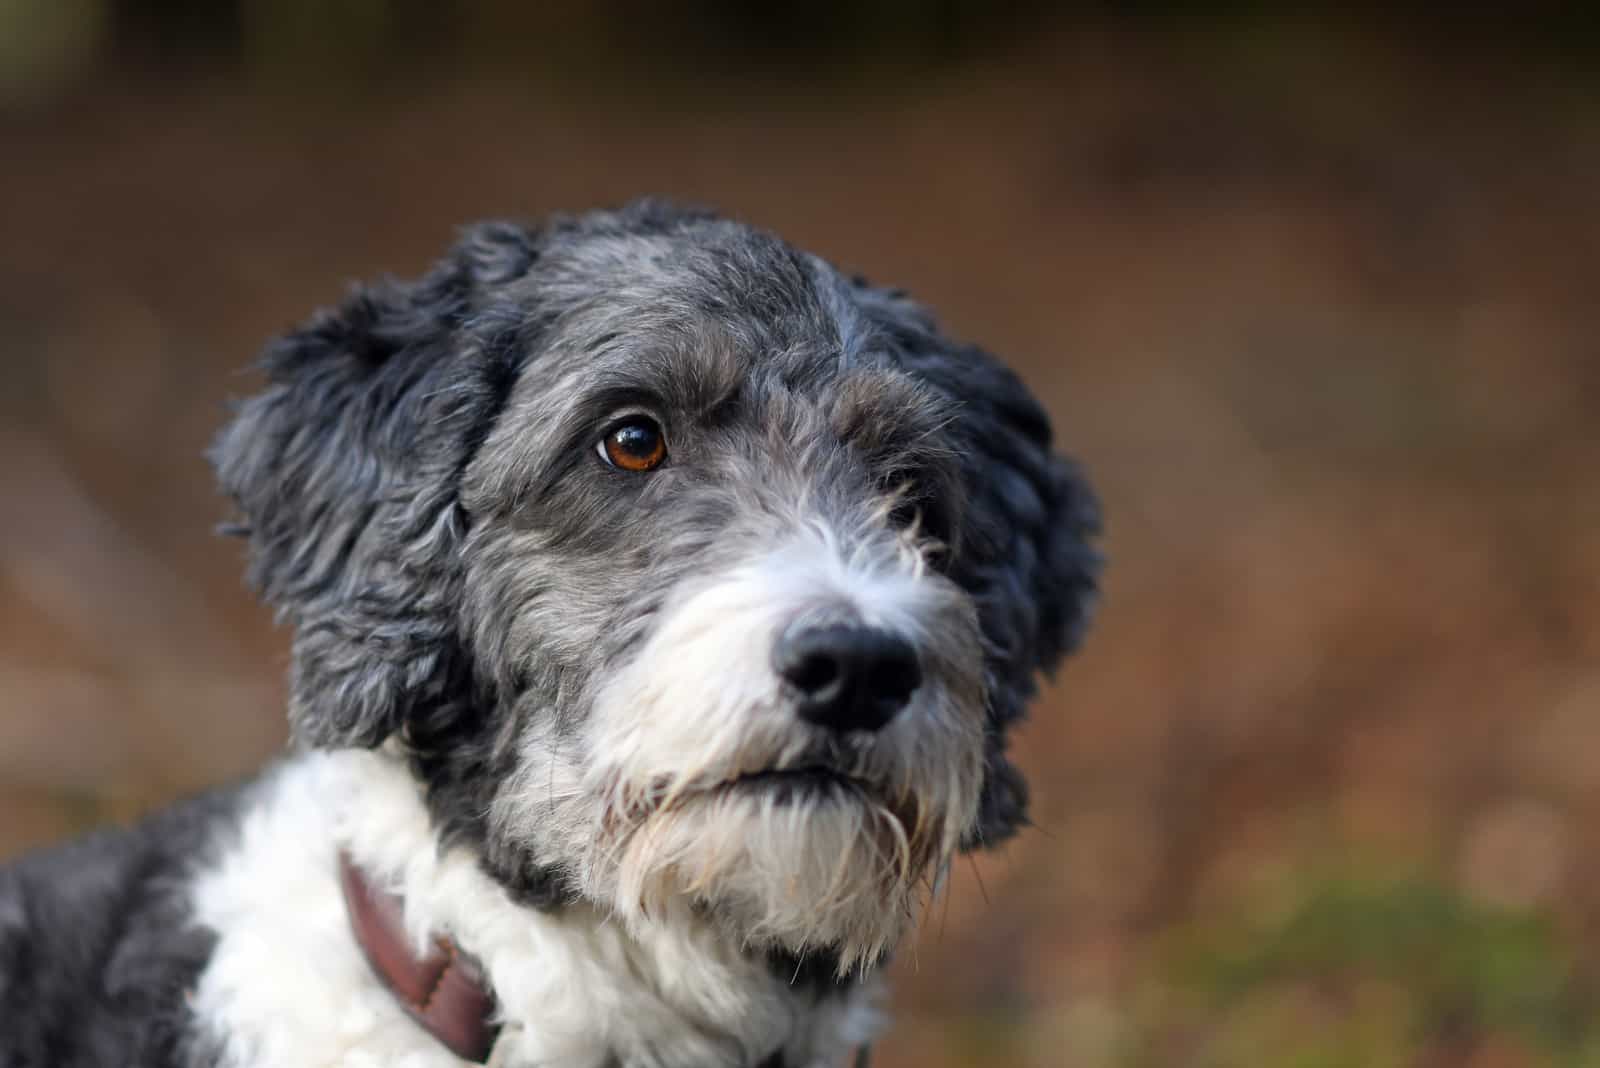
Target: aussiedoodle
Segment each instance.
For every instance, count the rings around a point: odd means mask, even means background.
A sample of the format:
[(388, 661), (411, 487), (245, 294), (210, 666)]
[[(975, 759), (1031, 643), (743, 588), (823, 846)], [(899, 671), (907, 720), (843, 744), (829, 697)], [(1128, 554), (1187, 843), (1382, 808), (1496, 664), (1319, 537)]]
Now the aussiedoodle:
[(291, 753), (257, 779), (0, 869), (0, 1065), (36, 1068), (500, 1065), (557, 1068), (822, 1068), (855, 1058), (879, 1030), (880, 965), (912, 926), (957, 853), (1002, 841), (1025, 819), (1026, 789), (1005, 748), (1037, 681), (1083, 634), (1098, 568), (1096, 503), (1073, 465), (1054, 453), (1046, 414), (1014, 375), (982, 349), (952, 340), (906, 295), (848, 275), (767, 233), (713, 214), (649, 201), (538, 225), (479, 224), (420, 281), (371, 284), (265, 350), (266, 389), (241, 403), (211, 454), (249, 550), (249, 579), (292, 629)]

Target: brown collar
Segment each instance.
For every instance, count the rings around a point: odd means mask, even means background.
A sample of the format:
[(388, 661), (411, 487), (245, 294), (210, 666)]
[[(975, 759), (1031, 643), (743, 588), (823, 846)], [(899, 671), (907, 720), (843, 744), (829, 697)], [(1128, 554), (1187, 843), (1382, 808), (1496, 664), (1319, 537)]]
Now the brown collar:
[(339, 854), (340, 879), (353, 932), (373, 970), (404, 1009), (426, 1031), (456, 1055), (471, 1063), (486, 1063), (501, 1029), (494, 1019), (495, 999), (480, 965), (447, 938), (435, 936), (426, 955), (419, 958), (414, 952), (404, 930), (402, 899), (396, 895), (373, 885), (344, 851)]
[[(339, 851), (340, 880), (352, 930), (374, 972), (413, 1020), (454, 1054), (471, 1063), (486, 1064), (501, 1030), (495, 1019), (496, 1002), (481, 965), (450, 940), (436, 935), (426, 956), (419, 958), (413, 951), (404, 930), (402, 898), (373, 885), (345, 851)], [(781, 1051), (762, 1063), (761, 1068), (782, 1068)], [(857, 1054), (855, 1068), (865, 1068), (869, 1051), (864, 1046)]]

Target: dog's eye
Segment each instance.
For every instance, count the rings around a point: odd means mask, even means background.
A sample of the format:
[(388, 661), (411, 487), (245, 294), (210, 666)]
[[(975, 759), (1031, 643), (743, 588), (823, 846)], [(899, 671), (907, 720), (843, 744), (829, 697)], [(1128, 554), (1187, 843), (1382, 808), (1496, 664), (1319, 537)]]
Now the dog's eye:
[(643, 472), (655, 469), (666, 459), (667, 451), (664, 433), (657, 422), (645, 416), (632, 416), (608, 430), (597, 446), (600, 457), (613, 467), (634, 472)]
[(888, 515), (889, 524), (898, 529), (906, 529), (915, 526), (921, 538), (941, 545), (940, 557), (949, 552), (953, 533), (950, 514), (931, 490), (914, 472), (894, 471), (883, 477), (885, 485), (891, 487), (896, 499)]

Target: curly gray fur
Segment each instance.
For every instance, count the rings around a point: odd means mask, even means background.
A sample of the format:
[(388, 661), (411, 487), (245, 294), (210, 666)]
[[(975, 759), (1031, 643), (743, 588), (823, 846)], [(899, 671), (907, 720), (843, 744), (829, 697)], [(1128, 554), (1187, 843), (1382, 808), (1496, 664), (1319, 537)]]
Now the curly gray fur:
[[(939, 568), (972, 598), (981, 630), (988, 729), (980, 815), (963, 837), (967, 848), (1001, 841), (1026, 819), (1026, 790), (1004, 747), (1044, 671), (1080, 641), (1096, 589), (1098, 506), (1074, 465), (1054, 452), (1047, 415), (1015, 375), (982, 349), (946, 338), (926, 311), (901, 293), (849, 277), (766, 233), (705, 213), (649, 201), (529, 228), (497, 222), (470, 228), (450, 256), (417, 282), (370, 285), (267, 350), (268, 390), (244, 403), (213, 451), (222, 484), (238, 504), (251, 545), (251, 579), (294, 627), (292, 722), (306, 744), (371, 746), (402, 737), (445, 833), (479, 842), (492, 872), (528, 900), (552, 906), (575, 892), (568, 872), (534, 843), (497, 838), (486, 822), (498, 786), (513, 775), (528, 716), (554, 716), (559, 730), (582, 721), (598, 682), (652, 626), (662, 600), (682, 576), (709, 568), (763, 531), (751, 516), (779, 514), (766, 499), (804, 488), (846, 501), (902, 487), (923, 528), (945, 544)], [(610, 407), (641, 396), (670, 414), (677, 453), (671, 488), (587, 471), (585, 437)]]

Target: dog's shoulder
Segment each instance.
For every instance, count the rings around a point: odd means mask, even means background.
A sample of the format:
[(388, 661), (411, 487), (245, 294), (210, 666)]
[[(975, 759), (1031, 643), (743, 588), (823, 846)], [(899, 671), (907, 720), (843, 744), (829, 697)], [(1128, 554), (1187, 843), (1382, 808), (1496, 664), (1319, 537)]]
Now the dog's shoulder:
[(235, 819), (241, 791), (237, 788), (210, 793), (165, 809), (132, 827), (103, 830), (66, 844), (28, 854), (0, 869), (0, 1020), (0, 1068), (134, 1064), (165, 1068), (197, 1063), (197, 1051), (189, 1048), (186, 997), (212, 950), (213, 935), (193, 923), (188, 891), (192, 875)]

